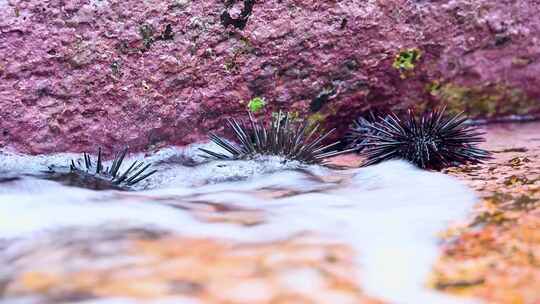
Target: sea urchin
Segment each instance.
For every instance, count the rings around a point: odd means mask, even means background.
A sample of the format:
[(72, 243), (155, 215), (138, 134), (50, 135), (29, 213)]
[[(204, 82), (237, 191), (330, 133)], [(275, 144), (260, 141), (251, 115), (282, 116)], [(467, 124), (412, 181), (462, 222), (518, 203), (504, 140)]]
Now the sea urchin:
[(273, 116), (269, 127), (257, 122), (249, 112), (250, 123), (248, 128), (245, 124), (234, 119), (228, 119), (228, 124), (233, 131), (236, 138), (237, 144), (230, 141), (213, 133), (210, 133), (210, 139), (230, 154), (224, 154), (211, 151), (203, 148), (199, 149), (215, 159), (224, 160), (251, 159), (257, 156), (264, 155), (271, 155), (283, 157), (285, 160), (294, 161), (298, 161), (307, 164), (319, 164), (324, 163), (325, 158), (347, 152), (331, 150), (340, 143), (338, 141), (328, 145), (323, 144), (324, 140), (327, 139), (334, 130), (318, 135), (319, 125), (312, 125), (305, 121), (297, 123), (289, 113), (285, 114), (280, 112)]
[(104, 167), (101, 149), (99, 147), (97, 160), (94, 164), (89, 154), (83, 152), (83, 159), (71, 160), (69, 167), (69, 171), (63, 173), (60, 168), (54, 167), (49, 167), (50, 179), (62, 181), (68, 185), (89, 188), (94, 190), (113, 189), (123, 189), (132, 186), (154, 174), (157, 170), (145, 172), (152, 164), (145, 164), (141, 161), (135, 161), (123, 172), (119, 171), (127, 153), (127, 148), (116, 155), (110, 167)]
[(437, 170), (457, 164), (478, 163), (490, 158), (490, 152), (477, 148), (477, 144), (484, 141), (482, 134), (472, 127), (465, 124), (467, 118), (461, 114), (453, 115), (444, 115), (445, 107), (426, 112), (417, 119), (410, 110), (405, 118), (401, 119), (394, 113), (384, 116), (379, 116), (376, 121), (362, 120), (353, 129), (362, 139), (357, 140), (356, 146), (360, 154), (366, 158), (364, 166), (375, 164), (385, 160), (394, 159), (405, 159), (424, 169), (432, 169)]
[(368, 116), (361, 116), (356, 119), (345, 136), (344, 140), (347, 144), (347, 147), (351, 148), (359, 153), (363, 149), (365, 145), (370, 139), (365, 135), (372, 133), (372, 129), (371, 125), (378, 120), (378, 116), (374, 112), (370, 112)]

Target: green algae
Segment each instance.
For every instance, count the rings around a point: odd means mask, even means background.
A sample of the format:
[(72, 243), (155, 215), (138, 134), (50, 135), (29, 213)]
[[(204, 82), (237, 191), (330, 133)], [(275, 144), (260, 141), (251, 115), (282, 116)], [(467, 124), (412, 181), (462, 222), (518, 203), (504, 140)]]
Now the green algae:
[(327, 114), (323, 114), (319, 112), (315, 113), (314, 113), (308, 116), (307, 120), (308, 120), (309, 125), (313, 126), (318, 125), (322, 125), (322, 124), (326, 119), (329, 115)]
[(247, 106), (250, 111), (254, 113), (257, 112), (265, 107), (266, 103), (266, 102), (263, 98), (257, 97), (250, 100)]
[(409, 49), (400, 51), (399, 54), (397, 54), (395, 58), (392, 66), (396, 69), (401, 70), (412, 70), (415, 68), (416, 64), (420, 58), (421, 58), (422, 54), (420, 50), (416, 48), (411, 48)]
[(422, 56), (422, 52), (417, 48), (408, 48), (410, 49), (401, 50), (395, 57), (392, 66), (396, 70), (400, 71), (400, 75), (402, 79), (406, 78), (410, 72), (414, 70), (417, 64)]

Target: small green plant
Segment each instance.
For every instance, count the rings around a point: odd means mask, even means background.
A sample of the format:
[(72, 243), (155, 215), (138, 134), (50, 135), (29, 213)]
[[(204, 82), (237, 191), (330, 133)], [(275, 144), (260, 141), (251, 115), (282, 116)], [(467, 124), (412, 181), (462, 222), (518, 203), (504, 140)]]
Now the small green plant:
[(421, 57), (422, 55), (420, 50), (416, 48), (412, 48), (404, 50), (403, 50), (398, 53), (395, 58), (392, 66), (396, 69), (403, 71), (409, 71), (414, 69), (416, 64)]
[(264, 99), (257, 97), (252, 99), (251, 99), (248, 104), (248, 107), (251, 112), (256, 112), (264, 108), (266, 104), (266, 102)]

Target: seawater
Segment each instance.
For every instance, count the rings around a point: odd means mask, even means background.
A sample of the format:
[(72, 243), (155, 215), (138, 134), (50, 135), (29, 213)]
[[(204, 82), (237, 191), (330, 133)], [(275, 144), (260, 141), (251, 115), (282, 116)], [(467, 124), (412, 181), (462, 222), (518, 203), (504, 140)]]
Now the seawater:
[[(52, 165), (67, 165), (68, 161), (81, 155), (63, 154), (43, 156), (27, 156), (5, 151), (0, 153), (0, 177), (10, 181), (0, 184), (0, 239), (32, 239), (42, 233), (62, 228), (117, 224), (144, 227), (153, 227), (195, 237), (214, 237), (249, 242), (280, 240), (301, 233), (307, 232), (349, 245), (355, 250), (360, 284), (368, 294), (391, 303), (407, 304), (428, 303), (474, 303), (474, 301), (442, 294), (428, 288), (425, 283), (438, 253), (437, 235), (455, 221), (466, 218), (476, 200), (474, 193), (456, 179), (442, 174), (420, 170), (405, 162), (396, 160), (365, 168), (340, 170), (317, 166), (304, 166), (295, 162), (286, 162), (278, 157), (268, 157), (247, 161), (208, 161), (198, 155), (196, 146), (186, 148), (167, 148), (145, 158), (152, 161), (159, 172), (141, 183), (134, 192), (104, 191), (86, 190), (39, 178), (40, 172)], [(265, 220), (259, 225), (247, 226), (230, 223), (210, 223), (197, 220), (191, 213), (173, 206), (174, 202), (191, 202), (195, 199), (200, 201), (258, 210), (265, 214)], [(129, 300), (105, 299), (95, 303), (133, 303)], [(123, 166), (136, 159), (142, 159), (142, 155), (133, 155)], [(210, 143), (206, 148), (217, 149)]]

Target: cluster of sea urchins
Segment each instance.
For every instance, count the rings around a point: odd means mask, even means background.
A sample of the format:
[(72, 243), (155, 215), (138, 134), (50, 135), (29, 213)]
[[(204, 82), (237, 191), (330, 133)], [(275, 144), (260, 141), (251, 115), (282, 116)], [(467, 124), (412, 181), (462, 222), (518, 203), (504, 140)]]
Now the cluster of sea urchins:
[[(306, 164), (323, 164), (326, 158), (355, 150), (365, 157), (364, 166), (375, 164), (389, 159), (405, 159), (424, 169), (440, 169), (450, 166), (469, 163), (479, 163), (490, 158), (489, 152), (478, 148), (477, 144), (484, 141), (479, 131), (465, 123), (467, 118), (462, 115), (445, 115), (445, 108), (439, 108), (425, 113), (419, 117), (415, 117), (411, 110), (403, 119), (394, 113), (383, 115), (371, 115), (367, 118), (361, 117), (354, 124), (347, 137), (351, 147), (347, 150), (335, 151), (338, 141), (325, 146), (324, 142), (335, 130), (320, 133), (318, 124), (313, 125), (304, 120), (297, 120), (289, 114), (280, 112), (273, 116), (268, 126), (259, 122), (249, 113), (249, 123), (228, 118), (228, 123), (236, 140), (231, 141), (210, 132), (210, 139), (228, 153), (226, 154), (201, 148), (209, 157), (220, 160), (238, 160), (253, 159), (259, 156), (280, 156), (286, 161), (296, 161)], [(60, 179), (70, 184), (93, 189), (127, 189), (154, 174), (157, 170), (147, 171), (150, 165), (135, 160), (123, 173), (120, 169), (127, 153), (127, 149), (117, 153), (110, 167), (104, 167), (100, 148), (96, 162), (85, 152), (82, 159), (72, 160), (67, 173), (58, 175), (55, 169), (50, 168), (51, 179)]]
[(94, 163), (89, 154), (83, 152), (83, 159), (71, 160), (69, 166), (69, 171), (63, 174), (57, 169), (53, 167), (49, 168), (50, 177), (49, 178), (62, 181), (70, 185), (97, 190), (106, 189), (127, 189), (154, 174), (158, 170), (146, 171), (152, 164), (145, 164), (141, 161), (135, 161), (124, 171), (120, 170), (127, 152), (127, 148), (117, 153), (110, 167), (104, 167), (101, 149), (99, 147), (97, 159)]
[(381, 116), (372, 116), (368, 118), (359, 118), (354, 124), (348, 137), (352, 147), (356, 149), (365, 159), (364, 166), (375, 164), (390, 159), (404, 159), (413, 163), (421, 168), (438, 170), (450, 166), (470, 163), (475, 164), (490, 158), (490, 153), (476, 146), (483, 141), (482, 134), (473, 127), (465, 124), (467, 118), (461, 114), (453, 115), (446, 115), (444, 107), (423, 113), (417, 118), (410, 110), (405, 117), (401, 118), (394, 113)]
[(215, 159), (224, 160), (252, 159), (258, 156), (270, 155), (283, 157), (287, 161), (297, 161), (307, 164), (323, 164), (325, 158), (348, 152), (346, 151), (337, 151), (333, 149), (340, 143), (338, 141), (324, 146), (324, 142), (334, 130), (323, 133), (318, 133), (319, 125), (314, 125), (310, 124), (306, 121), (297, 121), (288, 113), (280, 112), (273, 116), (268, 127), (257, 121), (249, 113), (249, 123), (245, 124), (244, 122), (233, 119), (228, 119), (228, 124), (235, 136), (235, 143), (213, 133), (210, 133), (210, 139), (215, 143), (229, 153), (225, 154), (204, 149), (199, 149)]

